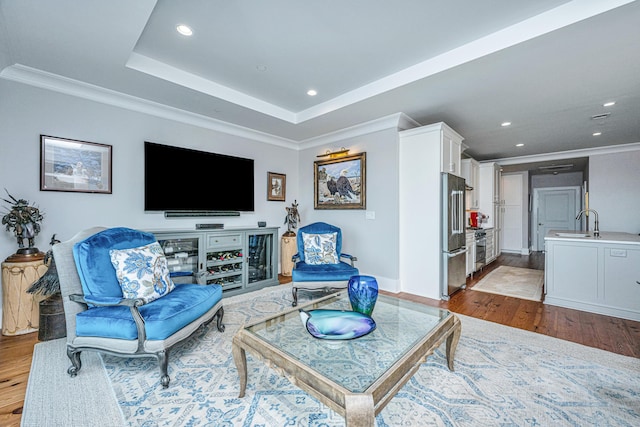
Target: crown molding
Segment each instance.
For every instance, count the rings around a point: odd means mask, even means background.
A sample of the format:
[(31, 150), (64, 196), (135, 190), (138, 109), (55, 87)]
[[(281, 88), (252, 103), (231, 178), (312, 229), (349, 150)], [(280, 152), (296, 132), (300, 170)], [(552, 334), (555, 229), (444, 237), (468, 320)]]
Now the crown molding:
[(291, 149), (298, 150), (298, 142), (215, 119), (133, 96), (37, 69), (19, 64), (14, 64), (0, 71), (0, 78), (96, 102), (146, 114), (153, 116), (196, 126), (236, 136)]
[(481, 161), (478, 163), (497, 163), (501, 165), (505, 165), (523, 164), (535, 162), (557, 160), (581, 157), (585, 157), (597, 155), (610, 154), (640, 150), (640, 142), (634, 143), (622, 144), (583, 149), (555, 152), (536, 155), (532, 155), (517, 157), (505, 158)]
[(421, 126), (420, 124), (404, 113), (396, 113), (391, 115), (386, 116), (323, 135), (305, 140), (300, 142), (300, 149), (302, 150), (328, 144), (333, 143), (379, 131), (393, 129), (397, 131)]
[(0, 71), (0, 78), (96, 102), (200, 127), (228, 134), (299, 151), (305, 149), (378, 131), (393, 128), (400, 130), (421, 126), (418, 122), (403, 113), (398, 113), (299, 142), (280, 137), (186, 111), (105, 88), (19, 64), (14, 64)]

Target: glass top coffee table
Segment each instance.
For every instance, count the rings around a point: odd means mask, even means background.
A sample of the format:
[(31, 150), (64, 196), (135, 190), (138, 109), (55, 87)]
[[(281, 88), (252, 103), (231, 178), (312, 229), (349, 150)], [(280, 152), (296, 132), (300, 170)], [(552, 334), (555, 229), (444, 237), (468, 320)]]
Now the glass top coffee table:
[(301, 388), (344, 417), (348, 427), (373, 426), (375, 417), (411, 377), (432, 352), (446, 341), (446, 355), (449, 369), (453, 370), (454, 353), (461, 333), (460, 320), (449, 311), (419, 304), (385, 295), (379, 295), (372, 316), (378, 326), (370, 334), (351, 340), (328, 340), (315, 338), (306, 330), (298, 310), (329, 309), (351, 311), (351, 306), (346, 292), (333, 294), (242, 327), (233, 337), (233, 357), (239, 373), (240, 383), (240, 397), (244, 397), (247, 383), (246, 350), (251, 353)]

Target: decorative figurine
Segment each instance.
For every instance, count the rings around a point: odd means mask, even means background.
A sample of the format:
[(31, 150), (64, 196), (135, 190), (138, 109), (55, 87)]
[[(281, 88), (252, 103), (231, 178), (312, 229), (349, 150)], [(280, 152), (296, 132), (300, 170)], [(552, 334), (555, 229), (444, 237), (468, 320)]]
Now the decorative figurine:
[[(27, 289), (27, 293), (42, 295), (42, 296), (49, 297), (60, 292), (60, 287), (58, 274), (53, 255), (52, 249), (49, 249), (44, 256), (43, 263), (48, 266), (48, 269), (31, 287)], [(61, 241), (56, 238), (56, 233), (51, 238), (50, 245), (52, 246)]]
[[(33, 255), (41, 253), (34, 245), (35, 236), (40, 232), (40, 226), (39, 222), (43, 220), (44, 216), (40, 212), (38, 208), (23, 199), (17, 199), (10, 194), (5, 190), (11, 200), (1, 199), (12, 205), (10, 210), (2, 219), (2, 225), (6, 225), (6, 230), (11, 231), (15, 234), (19, 248), (16, 254), (23, 255)], [(24, 240), (26, 239), (29, 246), (25, 249)]]
[(294, 200), (291, 207), (286, 207), (287, 214), (285, 218), (285, 225), (286, 223), (288, 228), (287, 232), (283, 233), (283, 236), (296, 236), (295, 232), (292, 230), (297, 229), (298, 223), (301, 219), (298, 211), (298, 207), (297, 200)]

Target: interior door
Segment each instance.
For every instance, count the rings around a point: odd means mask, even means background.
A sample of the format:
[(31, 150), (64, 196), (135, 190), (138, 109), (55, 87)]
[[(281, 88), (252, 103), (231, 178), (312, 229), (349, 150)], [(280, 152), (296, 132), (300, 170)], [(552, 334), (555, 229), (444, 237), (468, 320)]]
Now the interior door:
[(544, 250), (544, 238), (548, 231), (553, 229), (562, 230), (576, 230), (577, 224), (575, 217), (579, 211), (580, 199), (580, 187), (563, 187), (557, 188), (534, 189), (534, 204), (536, 219), (534, 223), (536, 228), (536, 246), (535, 250), (539, 251)]

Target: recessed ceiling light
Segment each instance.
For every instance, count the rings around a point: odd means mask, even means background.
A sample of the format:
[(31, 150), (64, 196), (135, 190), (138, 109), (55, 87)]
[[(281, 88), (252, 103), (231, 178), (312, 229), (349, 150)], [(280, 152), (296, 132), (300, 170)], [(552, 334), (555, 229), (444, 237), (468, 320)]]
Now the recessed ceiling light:
[(593, 133), (593, 136), (598, 136), (602, 135), (602, 132), (597, 132)]
[(524, 143), (520, 143), (516, 144), (516, 147), (523, 147), (524, 145)]
[(613, 101), (609, 102), (607, 102), (602, 105), (605, 107), (609, 107), (615, 105), (615, 102)]
[(311, 96), (315, 96), (317, 95), (317, 91), (313, 89), (311, 89), (307, 91), (307, 95)]
[(506, 127), (511, 125), (511, 122), (504, 122), (500, 125), (503, 127)]
[(187, 36), (191, 36), (193, 33), (192, 29), (189, 26), (181, 24), (176, 27), (176, 30), (181, 34)]

